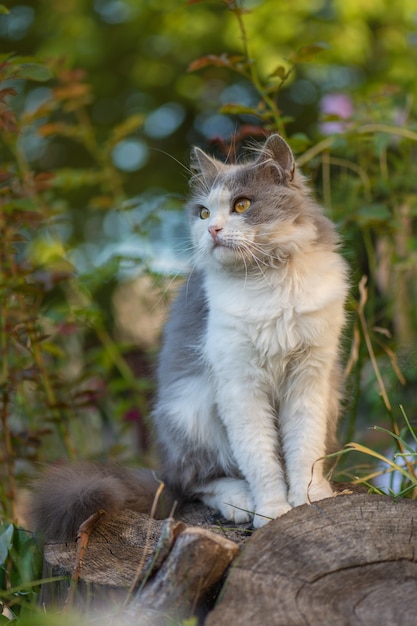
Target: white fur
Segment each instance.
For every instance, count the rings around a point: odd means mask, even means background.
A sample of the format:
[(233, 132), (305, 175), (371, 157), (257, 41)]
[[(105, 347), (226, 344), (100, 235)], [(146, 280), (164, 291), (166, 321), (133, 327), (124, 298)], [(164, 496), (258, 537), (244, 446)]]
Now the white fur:
[(231, 478), (221, 478), (212, 481), (205, 486), (199, 489), (198, 494), (201, 500), (213, 508), (218, 509), (225, 518), (238, 523), (249, 522), (253, 516), (254, 508), (254, 503), (248, 483), (244, 480)]
[[(203, 444), (207, 448), (213, 450), (217, 461), (227, 474), (235, 463), (228, 441), (224, 424), (219, 419), (215, 405), (215, 394), (212, 382), (207, 376), (191, 376), (182, 379), (170, 387), (166, 401), (159, 404), (159, 409), (181, 433), (184, 436), (198, 445)], [(166, 444), (166, 448), (170, 450), (173, 455), (177, 450), (170, 445), (171, 428), (161, 431), (160, 436), (161, 442)]]
[[(331, 495), (332, 490), (323, 476), (321, 457), (325, 454), (325, 443), (331, 394), (330, 375), (337, 357), (339, 335), (344, 319), (343, 305), (347, 290), (345, 263), (338, 254), (330, 250), (316, 248), (311, 244), (316, 234), (313, 226), (295, 231), (300, 240), (299, 251), (278, 269), (260, 266), (256, 274), (227, 272), (224, 268), (236, 261), (237, 254), (232, 243), (252, 237), (252, 228), (244, 228), (238, 217), (230, 213), (230, 193), (217, 187), (208, 195), (205, 205), (211, 212), (209, 220), (195, 221), (193, 235), (197, 250), (197, 262), (204, 265), (206, 280), (205, 284), (210, 308), (206, 338), (203, 350), (211, 375), (211, 381), (205, 384), (217, 408), (218, 417), (198, 423), (210, 441), (212, 424), (220, 419), (227, 433), (227, 440), (216, 437), (219, 454), (226, 459), (232, 454), (249, 487), (249, 493), (241, 492), (234, 479), (222, 479), (209, 484), (203, 497), (205, 502), (217, 508), (230, 519), (238, 521), (240, 513), (231, 511), (230, 506), (250, 511), (253, 501), (255, 528), (295, 506)], [(286, 476), (279, 456), (276, 431), (277, 408)], [(212, 225), (223, 228), (218, 240), (225, 245), (215, 245), (207, 227)], [(187, 417), (189, 428), (196, 428), (196, 421)], [(207, 400), (200, 397), (199, 407)]]

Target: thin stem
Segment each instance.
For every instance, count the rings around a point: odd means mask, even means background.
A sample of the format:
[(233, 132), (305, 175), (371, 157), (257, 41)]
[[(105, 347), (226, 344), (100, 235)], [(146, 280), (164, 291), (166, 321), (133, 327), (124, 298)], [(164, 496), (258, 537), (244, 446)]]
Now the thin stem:
[(323, 194), (324, 204), (329, 210), (331, 207), (331, 192), (330, 169), (330, 163), (329, 154), (326, 150), (322, 155), (322, 170), (323, 190)]
[(2, 395), (1, 416), (2, 429), (4, 438), (3, 441), (3, 462), (6, 469), (7, 477), (7, 486), (5, 496), (5, 507), (7, 515), (13, 520), (16, 520), (15, 511), (15, 503), (16, 495), (14, 469), (14, 456), (12, 444), (11, 433), (9, 426), (9, 408), (10, 400), (8, 391), (4, 391)]
[(358, 133), (364, 134), (380, 132), (393, 135), (398, 135), (404, 138), (409, 139), (413, 141), (417, 141), (417, 132), (416, 132), (404, 127), (400, 127), (383, 124), (374, 123), (372, 124), (367, 124), (356, 129)]
[[(15, 519), (15, 490), (14, 467), (14, 457), (11, 438), (11, 433), (9, 425), (9, 409), (10, 403), (9, 392), (10, 380), (9, 361), (8, 357), (9, 347), (7, 327), (7, 295), (3, 293), (0, 302), (0, 347), (2, 363), (2, 377), (1, 384), (3, 388), (1, 400), (1, 422), (3, 437), (3, 466), (6, 470), (7, 480), (7, 484), (5, 493), (4, 510), (11, 519)], [(1, 233), (0, 239), (1, 251), (0, 257), (1, 279), (1, 283), (6, 283), (7, 279), (7, 275), (5, 275), (6, 261), (7, 257), (6, 253), (8, 242), (7, 231)]]
[[(367, 277), (363, 276), (359, 284), (360, 299), (358, 309), (358, 315), (361, 325), (365, 341), (371, 361), (378, 383), (383, 401), (386, 408), (392, 418), (392, 408), (379, 368), (370, 338), (367, 322), (364, 311), (368, 296), (368, 292), (366, 287)], [(396, 434), (399, 434), (397, 425), (393, 422), (394, 429)]]
[(131, 369), (126, 361), (123, 357), (117, 345), (108, 332), (101, 323), (96, 323), (94, 329), (98, 338), (111, 360), (119, 371), (123, 378), (129, 385), (131, 389), (137, 392), (136, 399), (137, 407), (142, 413), (146, 413), (146, 401), (145, 401), (138, 385), (138, 381), (135, 377)]
[[(245, 73), (247, 77), (255, 88), (269, 109), (273, 118), (276, 129), (280, 132), (281, 135), (285, 135), (285, 127), (282, 121), (281, 113), (277, 106), (274, 98), (270, 96), (263, 84), (258, 74), (255, 63), (251, 55), (247, 33), (243, 17), (243, 12), (236, 2), (232, 4), (227, 3), (230, 9), (236, 17), (240, 31), (244, 54), (249, 71)], [(286, 74), (287, 79), (292, 70)]]
[(106, 184), (108, 188), (121, 203), (124, 198), (124, 190), (119, 176), (109, 160), (107, 152), (98, 144), (90, 118), (83, 106), (76, 109), (76, 114), (79, 125), (83, 130), (83, 135), (86, 148), (97, 163), (104, 171)]

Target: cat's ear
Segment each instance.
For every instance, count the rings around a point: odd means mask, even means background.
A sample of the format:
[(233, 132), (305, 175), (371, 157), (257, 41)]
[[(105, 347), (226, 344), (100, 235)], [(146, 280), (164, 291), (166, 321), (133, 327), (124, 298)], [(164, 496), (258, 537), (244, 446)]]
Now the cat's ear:
[(205, 178), (216, 178), (216, 177), (223, 166), (223, 164), (215, 158), (208, 155), (202, 150), (198, 147), (194, 147), (191, 154), (191, 169), (197, 174), (201, 174)]
[(284, 139), (279, 134), (272, 134), (266, 141), (261, 150), (256, 162), (259, 164), (266, 163), (264, 164), (272, 163), (278, 165), (280, 173), (282, 173), (285, 181), (292, 181), (294, 177), (295, 167), (294, 157), (290, 147)]

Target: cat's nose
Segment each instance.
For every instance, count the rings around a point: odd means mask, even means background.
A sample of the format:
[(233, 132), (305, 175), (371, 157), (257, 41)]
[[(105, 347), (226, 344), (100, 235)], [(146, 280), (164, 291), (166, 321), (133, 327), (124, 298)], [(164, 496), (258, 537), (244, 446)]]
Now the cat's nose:
[(213, 225), (208, 227), (208, 230), (213, 239), (215, 240), (219, 232), (223, 230), (224, 229), (220, 226), (216, 225)]

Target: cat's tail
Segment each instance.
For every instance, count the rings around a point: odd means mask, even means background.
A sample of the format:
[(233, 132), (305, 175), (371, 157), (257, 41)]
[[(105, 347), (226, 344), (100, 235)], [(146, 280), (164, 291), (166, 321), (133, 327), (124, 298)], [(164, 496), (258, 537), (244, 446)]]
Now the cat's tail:
[(93, 514), (101, 510), (111, 514), (126, 508), (148, 514), (153, 513), (156, 518), (163, 518), (168, 516), (174, 503), (174, 498), (152, 471), (143, 469), (133, 470), (116, 466), (103, 466), (90, 463), (81, 463), (72, 465), (48, 467), (44, 474), (34, 482), (28, 508), (29, 526), (36, 532), (42, 535), (46, 541), (75, 541), (80, 525)]

